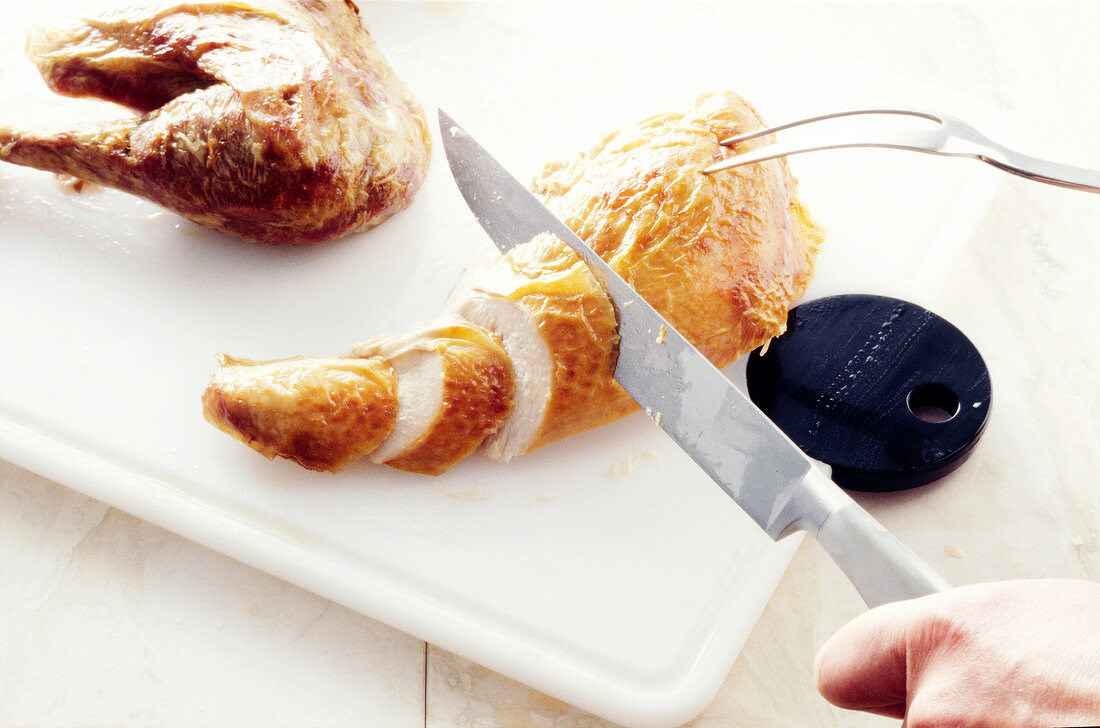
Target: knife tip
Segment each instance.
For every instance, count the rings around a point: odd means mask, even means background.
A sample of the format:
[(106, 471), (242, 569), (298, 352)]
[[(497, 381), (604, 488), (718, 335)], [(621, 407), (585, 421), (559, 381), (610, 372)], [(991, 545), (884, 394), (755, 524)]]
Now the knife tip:
[(465, 131), (442, 109), (438, 109), (438, 115), (440, 131), (441, 135), (445, 136), (449, 135), (454, 138), (460, 138), (466, 135)]

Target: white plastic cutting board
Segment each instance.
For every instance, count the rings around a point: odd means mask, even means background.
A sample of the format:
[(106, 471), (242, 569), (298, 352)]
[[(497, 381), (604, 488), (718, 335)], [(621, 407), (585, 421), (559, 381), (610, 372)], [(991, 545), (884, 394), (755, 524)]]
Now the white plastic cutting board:
[[(368, 234), (308, 249), (264, 248), (215, 235), (151, 205), (108, 190), (71, 191), (49, 175), (0, 166), (0, 456), (617, 722), (637, 726), (672, 726), (702, 710), (720, 684), (794, 552), (796, 538), (774, 545), (648, 421), (639, 415), (501, 466), (476, 457), (436, 480), (365, 464), (335, 476), (311, 473), (285, 462), (269, 462), (203, 422), (199, 400), (219, 351), (256, 358), (339, 353), (358, 340), (399, 331), (435, 315), (462, 266), (486, 241), (457, 194), (437, 144), (427, 183), (412, 208)], [(543, 161), (588, 145), (605, 131), (721, 87), (740, 91), (771, 121), (829, 110), (884, 103), (923, 106), (956, 114), (1004, 137), (996, 115), (966, 99), (865, 68), (853, 68), (738, 23), (726, 6), (400, 4), (362, 6), (379, 44), (434, 117), (441, 105), (520, 177), (531, 177)], [(793, 160), (805, 201), (830, 232), (812, 294), (854, 291), (888, 293), (927, 303), (983, 213), (999, 178), (979, 164), (886, 151), (828, 152)], [(0, 91), (4, 116), (52, 123), (117, 114), (103, 105), (51, 97), (20, 55), (30, 7), (9, 12), (0, 35)], [(47, 0), (33, 5), (34, 19), (100, 5), (93, 0)]]

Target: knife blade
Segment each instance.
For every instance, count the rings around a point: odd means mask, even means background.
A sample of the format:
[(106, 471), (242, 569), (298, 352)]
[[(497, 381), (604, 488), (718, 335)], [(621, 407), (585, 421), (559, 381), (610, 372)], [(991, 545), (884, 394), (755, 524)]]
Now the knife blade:
[(848, 576), (869, 606), (925, 595), (948, 588), (947, 583), (838, 487), (803, 452), (675, 328), (448, 115), (440, 109), (439, 120), (444, 149), (457, 186), (477, 220), (502, 253), (547, 232), (571, 247), (587, 264), (605, 288), (618, 314), (620, 341), (614, 378), (675, 442), (774, 540), (800, 529), (814, 536)]

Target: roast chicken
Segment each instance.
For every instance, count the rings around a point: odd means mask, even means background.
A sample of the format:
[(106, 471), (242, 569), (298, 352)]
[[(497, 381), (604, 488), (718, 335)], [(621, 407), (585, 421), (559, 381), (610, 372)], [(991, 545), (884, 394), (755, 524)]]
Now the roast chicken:
[[(613, 378), (618, 342), (614, 306), (587, 266), (561, 241), (543, 234), (503, 255), (470, 265), (438, 320), (399, 336), (372, 340), (335, 359), (296, 358), (271, 362), (248, 362), (224, 356), (203, 397), (207, 420), (265, 455), (286, 457), (315, 470), (339, 470), (371, 446), (375, 461), (418, 473), (441, 474), (477, 449), (501, 461), (627, 415), (637, 407)], [(534, 181), (533, 191), (716, 365), (725, 366), (783, 331), (788, 310), (808, 285), (823, 234), (798, 201), (795, 182), (784, 160), (774, 160), (708, 176), (699, 171), (731, 153), (718, 140), (763, 126), (756, 112), (739, 96), (728, 92), (704, 96), (685, 110), (653, 116), (634, 127), (609, 134), (588, 151), (547, 165)]]
[(123, 11), (60, 28), (31, 30), (26, 51), (51, 89), (65, 95), (101, 98), (127, 107), (137, 113), (113, 122), (56, 130), (23, 129), (0, 123), (0, 160), (66, 175), (143, 196), (200, 224), (248, 240), (302, 245), (368, 229), (409, 205), (421, 185), (429, 162), (430, 139), (422, 108), (377, 49), (352, 0), (270, 0), (261, 6), (248, 0), (229, 2), (214, 0)]

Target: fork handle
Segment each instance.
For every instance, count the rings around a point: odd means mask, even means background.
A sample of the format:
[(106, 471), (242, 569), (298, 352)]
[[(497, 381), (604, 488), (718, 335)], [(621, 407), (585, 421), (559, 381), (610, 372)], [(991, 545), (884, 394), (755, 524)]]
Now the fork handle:
[(1100, 171), (1058, 163), (1025, 155), (1008, 149), (1000, 148), (998, 157), (982, 154), (980, 159), (1004, 171), (1029, 179), (1057, 186), (1096, 193), (1100, 193)]

